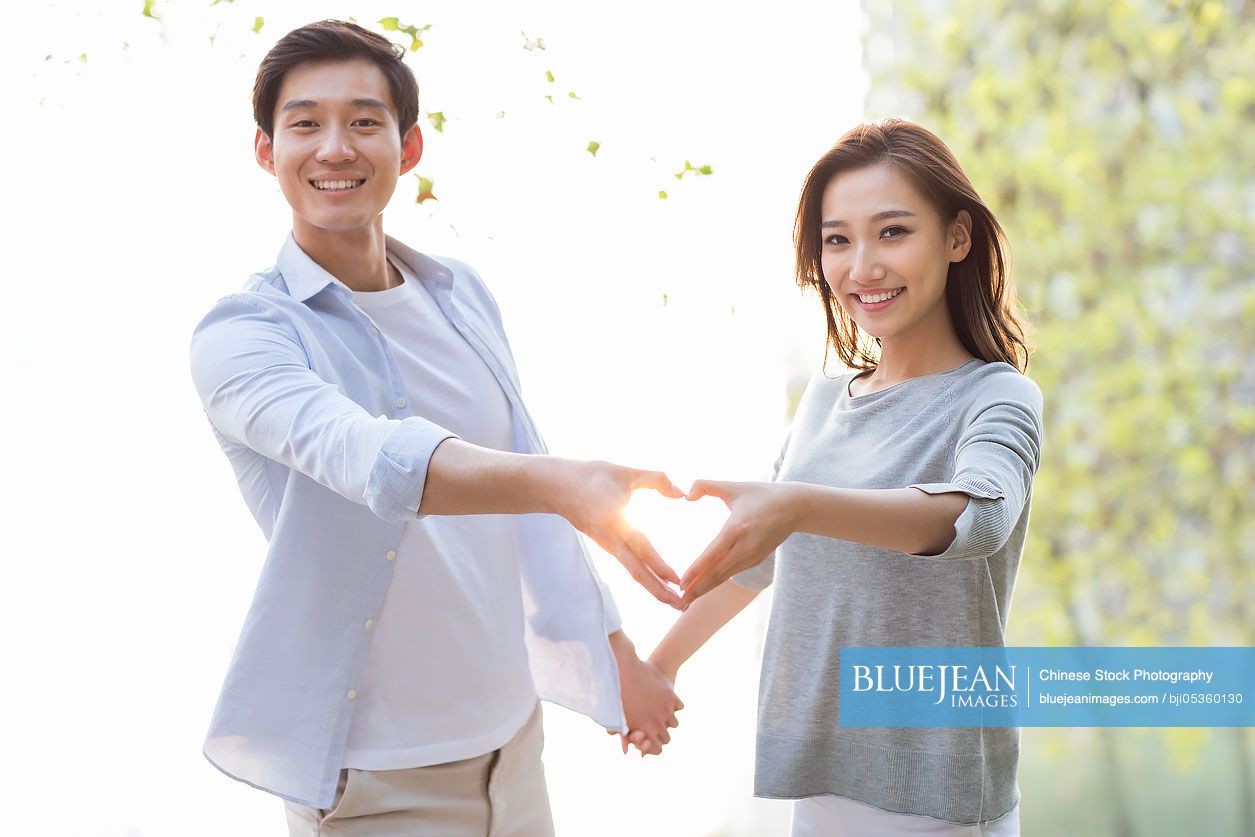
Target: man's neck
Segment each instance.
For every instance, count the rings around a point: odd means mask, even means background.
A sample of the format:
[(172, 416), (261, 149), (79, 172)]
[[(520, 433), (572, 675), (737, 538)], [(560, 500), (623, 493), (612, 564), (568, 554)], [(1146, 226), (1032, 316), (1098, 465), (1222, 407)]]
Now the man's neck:
[(370, 226), (348, 231), (332, 231), (318, 228), (295, 217), (293, 223), (293, 237), (302, 250), (317, 264), (353, 291), (368, 292), (385, 290), (401, 283), (401, 277), (389, 263), (386, 256), (386, 241), (382, 226), (382, 216), (378, 216)]

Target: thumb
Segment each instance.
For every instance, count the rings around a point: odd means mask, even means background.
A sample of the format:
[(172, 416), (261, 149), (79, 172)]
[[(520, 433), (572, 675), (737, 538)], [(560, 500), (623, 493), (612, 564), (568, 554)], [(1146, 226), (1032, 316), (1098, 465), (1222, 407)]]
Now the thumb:
[(697, 480), (693, 484), (686, 496), (686, 500), (693, 501), (705, 496), (713, 496), (727, 503), (733, 493), (733, 484), (725, 482), (708, 480)]
[(675, 485), (665, 473), (658, 471), (638, 471), (633, 472), (631, 487), (634, 489), (639, 488), (650, 488), (669, 498), (677, 499), (685, 497), (684, 492)]

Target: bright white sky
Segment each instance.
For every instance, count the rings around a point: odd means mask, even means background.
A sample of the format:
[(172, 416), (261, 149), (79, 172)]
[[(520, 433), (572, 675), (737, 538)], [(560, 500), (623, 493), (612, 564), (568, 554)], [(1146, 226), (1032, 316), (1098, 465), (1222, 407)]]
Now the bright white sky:
[[(823, 316), (792, 282), (789, 238), (798, 189), (809, 165), (861, 116), (860, 32), (866, 24), (851, 0), (765, 4), (710, 2), (431, 3), (418, 15), (401, 2), (157, 2), (163, 22), (146, 19), (134, 3), (22, 3), (11, 8), (3, 46), (10, 111), (2, 139), (12, 235), (0, 328), (9, 406), (1, 412), (8, 457), (0, 614), (6, 650), (6, 833), (183, 836), (284, 834), (280, 801), (221, 775), (200, 756), (202, 739), (266, 549), (203, 416), (187, 370), (191, 328), (214, 301), (272, 263), (291, 220), (276, 184), (253, 162), (249, 94), (257, 62), (282, 33), (317, 18), (350, 16), (434, 25), (413, 61), (426, 110), (442, 110), (449, 120), (442, 135), (430, 130), (421, 173), (434, 180), (439, 202), (414, 205), (415, 180), (404, 178), (385, 216), (386, 231), (423, 251), (457, 256), (476, 266), (499, 298), (531, 407), (554, 453), (665, 469), (683, 486), (695, 478), (763, 478), (784, 437), (786, 385), (819, 365)], [(546, 705), (547, 773), (559, 835), (765, 835), (786, 833), (789, 804), (751, 798), (758, 650), (768, 604), (762, 600), (710, 643), (680, 675), (681, 727), (662, 759), (624, 758), (613, 741), (584, 717)], [(678, 570), (688, 565), (720, 523), (723, 507), (710, 499), (693, 507), (640, 503), (633, 517)], [(598, 553), (631, 635), (644, 655), (670, 626), (673, 614), (637, 589), (615, 561)], [(674, 179), (685, 160), (713, 166), (713, 177)], [(548, 50), (525, 52), (521, 32), (543, 38)]]

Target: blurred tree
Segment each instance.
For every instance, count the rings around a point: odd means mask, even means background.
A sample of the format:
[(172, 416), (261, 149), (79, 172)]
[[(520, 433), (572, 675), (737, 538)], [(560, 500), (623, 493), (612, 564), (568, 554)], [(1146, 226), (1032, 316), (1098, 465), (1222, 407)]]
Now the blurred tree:
[[(1013, 644), (1162, 645), (1250, 645), (1255, 624), (1255, 236), (1255, 4), (1230, 2), (943, 0), (909, 6), (864, 0), (871, 24), (865, 40), (870, 83), (868, 119), (899, 116), (920, 122), (946, 140), (1009, 233), (1020, 297), (1036, 330), (1029, 374), (1044, 392), (1046, 438), (1008, 640)], [(1249, 730), (1234, 730), (1243, 833), (1255, 834)], [(1115, 730), (1101, 730), (1099, 743), (1108, 760), (1116, 834), (1133, 832), (1125, 789), (1119, 785)], [(1170, 750), (1187, 762), (1192, 751), (1177, 734)]]

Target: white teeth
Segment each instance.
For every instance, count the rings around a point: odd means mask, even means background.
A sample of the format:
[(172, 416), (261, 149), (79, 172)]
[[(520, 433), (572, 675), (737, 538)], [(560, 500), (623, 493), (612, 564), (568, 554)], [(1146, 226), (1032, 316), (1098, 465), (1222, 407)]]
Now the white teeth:
[(904, 289), (898, 289), (894, 291), (870, 296), (857, 295), (861, 302), (871, 304), (881, 302), (895, 297)]
[(320, 190), (341, 190), (354, 188), (364, 183), (364, 180), (335, 180), (331, 181), (312, 181), (313, 185)]

